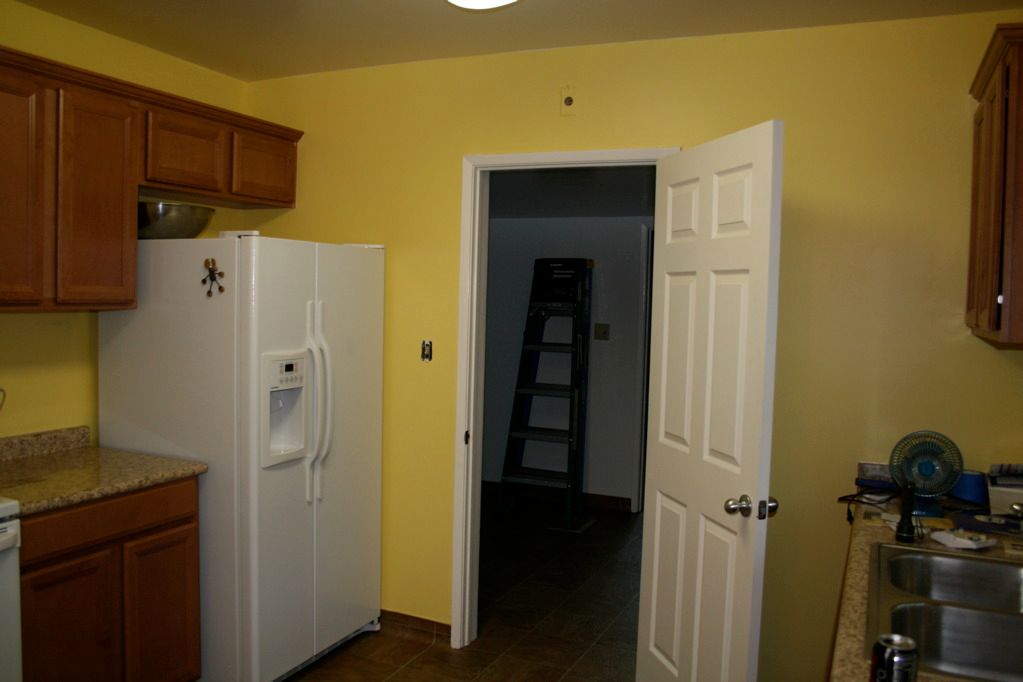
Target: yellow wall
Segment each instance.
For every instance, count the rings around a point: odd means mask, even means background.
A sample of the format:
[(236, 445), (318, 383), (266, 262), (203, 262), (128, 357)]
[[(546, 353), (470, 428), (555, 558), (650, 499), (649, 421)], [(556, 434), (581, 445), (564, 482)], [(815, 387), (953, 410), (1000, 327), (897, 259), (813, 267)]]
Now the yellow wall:
[[(857, 459), (885, 461), (897, 439), (913, 429), (936, 428), (958, 441), (972, 467), (1023, 456), (1023, 353), (996, 351), (970, 336), (961, 321), (965, 289), (972, 102), (966, 91), (996, 21), (1023, 20), (1019, 12), (577, 48), (362, 69), (254, 83), (253, 113), (306, 130), (300, 157), (300, 206), (263, 225), (266, 232), (310, 239), (383, 242), (388, 248), (385, 372), (384, 607), (447, 622), (449, 608), (461, 159), (467, 154), (680, 145), (689, 146), (772, 117), (786, 124), (780, 319), (772, 489), (783, 505), (769, 533), (761, 672), (767, 680), (821, 679), (826, 669), (847, 539), (844, 509), (834, 499), (851, 489)], [(579, 109), (574, 117), (559, 116), (559, 87), (573, 84)], [(425, 365), (418, 360), (419, 339), (433, 338), (436, 361)]]
[[(460, 183), (461, 161), (465, 154), (691, 145), (772, 117), (786, 122), (781, 291), (772, 489), (783, 510), (770, 524), (760, 679), (773, 680), (821, 679), (826, 669), (847, 537), (843, 511), (834, 498), (850, 490), (857, 459), (885, 460), (897, 438), (914, 429), (934, 428), (953, 437), (974, 469), (1023, 455), (1023, 353), (996, 351), (969, 336), (961, 321), (965, 283), (972, 103), (966, 91), (995, 22), (1023, 20), (1022, 11), (838, 27), (589, 47), (408, 64), (243, 84), (97, 32), (0, 0), (0, 43), (259, 115), (307, 131), (300, 147), (298, 208), (246, 216), (268, 234), (313, 239), (386, 243), (388, 250), (385, 371), (383, 608), (449, 621)], [(0, 381), (16, 387), (0, 420), (0, 435), (95, 420), (94, 324), (90, 315), (34, 316), (0, 316)], [(559, 116), (559, 88), (573, 84), (578, 105), (575, 117)], [(419, 340), (434, 340), (435, 362), (418, 361)], [(51, 398), (59, 393), (67, 403), (55, 408)]]
[[(95, 439), (97, 382), (95, 314), (86, 313), (62, 314), (0, 314), (0, 386), (7, 390), (7, 401), (0, 415), (0, 436), (85, 424), (91, 427)], [(246, 110), (248, 84), (139, 45), (9, 0), (0, 0), (0, 45), (30, 53), (230, 109)], [(211, 227), (234, 224), (246, 219), (237, 212), (219, 208)]]

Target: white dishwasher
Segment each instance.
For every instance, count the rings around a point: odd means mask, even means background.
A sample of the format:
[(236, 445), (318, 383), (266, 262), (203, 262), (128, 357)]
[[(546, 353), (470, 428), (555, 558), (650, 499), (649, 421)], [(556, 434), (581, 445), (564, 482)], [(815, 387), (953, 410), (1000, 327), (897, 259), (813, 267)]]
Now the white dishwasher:
[(0, 680), (20, 681), (22, 677), (21, 652), (20, 566), (19, 561), (20, 534), (19, 505), (16, 500), (0, 497)]

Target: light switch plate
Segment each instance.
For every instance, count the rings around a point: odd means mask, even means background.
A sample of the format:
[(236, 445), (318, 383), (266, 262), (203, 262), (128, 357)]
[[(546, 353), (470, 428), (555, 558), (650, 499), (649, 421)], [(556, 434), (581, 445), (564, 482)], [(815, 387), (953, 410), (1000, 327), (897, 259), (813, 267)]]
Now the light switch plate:
[(596, 340), (610, 340), (610, 324), (606, 323), (595, 323), (593, 337)]

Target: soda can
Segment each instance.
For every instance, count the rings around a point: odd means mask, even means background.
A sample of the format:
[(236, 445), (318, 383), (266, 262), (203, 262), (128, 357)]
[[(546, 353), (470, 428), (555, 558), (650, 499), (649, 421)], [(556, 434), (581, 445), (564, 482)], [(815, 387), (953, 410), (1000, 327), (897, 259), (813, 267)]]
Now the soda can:
[(915, 682), (916, 678), (918, 658), (916, 643), (912, 638), (898, 634), (882, 634), (874, 645), (872, 650), (870, 682)]

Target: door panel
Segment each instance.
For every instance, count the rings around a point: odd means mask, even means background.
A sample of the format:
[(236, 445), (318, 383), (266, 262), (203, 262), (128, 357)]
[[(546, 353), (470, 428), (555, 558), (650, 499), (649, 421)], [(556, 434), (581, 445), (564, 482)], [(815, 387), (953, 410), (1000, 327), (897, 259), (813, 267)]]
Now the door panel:
[(0, 158), (0, 221), (0, 302), (37, 303), (44, 297), (44, 277), (47, 273), (45, 257), (47, 242), (52, 239), (52, 211), (46, 211), (48, 170), (52, 170), (49, 160), (53, 150), (53, 133), (49, 126), (53, 122), (52, 102), (45, 85), (22, 73), (11, 69), (0, 69), (0, 149), (4, 150)]
[(320, 244), (318, 248), (318, 299), (323, 302), (323, 332), (332, 354), (334, 396), (332, 440), (318, 466), (315, 526), (316, 568), (315, 649), (320, 652), (380, 616), (381, 510), (381, 454), (384, 249)]
[(198, 524), (194, 522), (184, 526), (148, 535), (127, 542), (123, 545), (125, 660), (125, 676), (127, 680), (142, 680), (152, 682), (196, 679), (200, 673), (200, 645)]
[(676, 389), (669, 392), (665, 391), (662, 396), (664, 408), (662, 433), (661, 438), (686, 452), (690, 451), (692, 442), (693, 346), (695, 299), (695, 273), (669, 274), (667, 278), (666, 293), (668, 316), (673, 323), (665, 328), (667, 336), (664, 343), (666, 374), (672, 378)]
[(658, 163), (654, 258), (647, 477), (637, 675), (640, 680), (755, 680), (766, 525), (753, 515), (725, 514), (723, 502), (749, 494), (752, 507), (767, 499), (772, 413), (780, 212), (781, 123), (769, 122), (666, 158)]
[(120, 563), (114, 546), (106, 548), (23, 573), (21, 580), (23, 673), (25, 680), (118, 680), (123, 676), (123, 648), (120, 586), (121, 582)]
[(694, 628), (697, 638), (694, 647), (698, 653), (696, 679), (727, 680), (728, 661), (727, 656), (730, 650), (732, 625), (732, 600), (733, 591), (730, 587), (735, 574), (736, 534), (729, 529), (701, 515), (697, 561), (697, 571), (695, 597), (695, 612), (697, 620)]
[[(306, 344), (307, 303), (315, 299), (315, 245), (307, 242), (257, 237), (240, 239), (241, 277), (253, 282), (251, 308), (243, 312), (239, 338), (246, 340), (251, 351), (242, 360), (250, 389), (242, 392), (253, 404), (246, 408), (258, 417), (248, 427), (241, 443), (245, 461), (240, 465), (251, 484), (248, 505), (257, 510), (242, 533), (252, 539), (249, 553), (254, 569), (251, 595), (242, 596), (243, 627), (247, 620), (257, 633), (258, 649), (251, 652), (252, 670), (242, 672), (242, 678), (261, 681), (275, 679), (314, 655), (313, 611), (315, 607), (313, 501), (310, 495), (307, 459), (290, 460), (271, 466), (261, 466), (259, 454), (260, 439), (257, 434), (271, 416), (261, 411), (274, 409), (271, 401), (264, 402), (261, 369), (263, 352), (302, 352)], [(315, 439), (312, 433), (315, 403), (309, 399), (314, 387), (311, 360), (307, 353), (304, 391), (307, 428), (304, 444), (309, 457)]]
[[(251, 292), (239, 271), (236, 239), (141, 240), (138, 245), (138, 309), (98, 314), (98, 387), (100, 444), (105, 447), (161, 453), (201, 460), (208, 464), (210, 470), (199, 479), (200, 508), (204, 517), (200, 526), (202, 671), (209, 680), (230, 679), (237, 671), (239, 590), (247, 578), (235, 521), (242, 508), (240, 479), (236, 469), (237, 430), (238, 416), (244, 408), (234, 390), (239, 380), (236, 359), (238, 311), (241, 301), (251, 301)], [(225, 291), (208, 298), (201, 282), (206, 258), (213, 258), (224, 273)], [(178, 340), (193, 333), (192, 342), (184, 343)], [(194, 390), (198, 386), (215, 386), (216, 390)]]
[(148, 112), (146, 148), (146, 180), (162, 182), (222, 192), (227, 190), (228, 128), (196, 116), (156, 109)]
[(709, 275), (710, 285), (709, 315), (711, 319), (706, 361), (708, 372), (707, 382), (708, 438), (707, 457), (721, 466), (737, 471), (741, 461), (742, 393), (745, 359), (742, 326), (747, 314), (748, 272), (713, 273)]
[(296, 168), (297, 162), (297, 143), (282, 139), (245, 131), (235, 131), (232, 138), (232, 176), (231, 191), (236, 194), (293, 204), (295, 200)]
[(68, 86), (59, 92), (59, 126), (57, 248), (57, 300), (70, 303), (132, 303), (135, 299), (137, 215), (137, 187), (140, 179), (141, 111), (127, 100), (90, 90)]
[(679, 668), (684, 667), (679, 660), (681, 632), (683, 626), (682, 611), (690, 605), (683, 603), (681, 588), (682, 582), (686, 524), (686, 506), (658, 491), (655, 517), (654, 577), (651, 602), (652, 616), (651, 650), (661, 665), (673, 674), (677, 674)]

